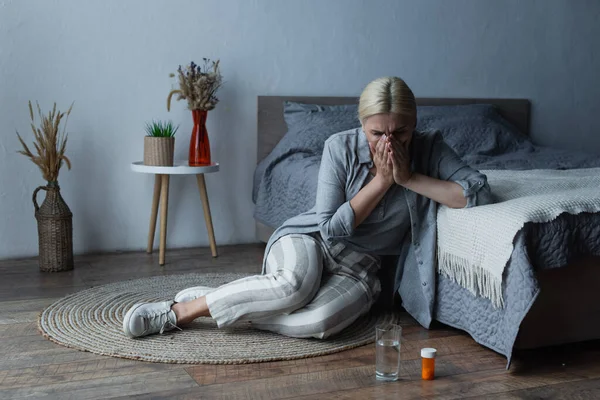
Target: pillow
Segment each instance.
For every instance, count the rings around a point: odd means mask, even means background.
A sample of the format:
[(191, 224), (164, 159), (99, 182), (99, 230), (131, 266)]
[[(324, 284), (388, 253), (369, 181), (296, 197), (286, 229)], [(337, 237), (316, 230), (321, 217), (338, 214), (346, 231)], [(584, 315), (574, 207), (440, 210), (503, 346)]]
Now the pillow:
[(450, 116), (458, 114), (464, 116), (481, 116), (493, 118), (498, 115), (499, 115), (495, 106), (491, 104), (465, 104), (463, 105), (456, 105), (420, 106), (417, 107), (419, 117), (430, 117), (435, 116), (439, 117)]
[(508, 121), (499, 114), (495, 106), (487, 104), (476, 104), (472, 105), (446, 106), (422, 106), (418, 108), (418, 117), (417, 130), (423, 131), (439, 130), (447, 144), (455, 150), (459, 156), (472, 155), (497, 155), (512, 152), (519, 150), (531, 151), (534, 147), (530, 140)]
[(257, 201), (259, 186), (265, 175), (270, 173), (271, 169), (286, 158), (288, 162), (311, 157), (319, 161), (322, 155), (325, 141), (333, 134), (360, 127), (356, 111), (336, 108), (334, 112), (329, 109), (313, 112), (298, 112), (294, 111), (295, 115), (288, 121), (288, 131), (269, 154), (256, 166), (254, 178), (253, 201)]
[[(289, 129), (302, 122), (302, 120), (310, 114), (324, 112), (341, 112), (347, 115), (355, 114), (356, 118), (358, 122), (358, 104), (342, 105), (329, 105), (307, 104), (289, 101), (285, 101), (283, 107), (284, 119)], [(359, 124), (356, 126), (360, 126), (360, 122)]]
[(360, 124), (356, 110), (341, 108), (332, 108), (320, 111), (308, 112), (296, 112), (289, 115), (286, 121), (288, 125), (288, 131), (276, 147), (287, 150), (294, 149), (294, 150), (320, 156), (323, 150), (325, 141), (333, 134), (360, 127)]

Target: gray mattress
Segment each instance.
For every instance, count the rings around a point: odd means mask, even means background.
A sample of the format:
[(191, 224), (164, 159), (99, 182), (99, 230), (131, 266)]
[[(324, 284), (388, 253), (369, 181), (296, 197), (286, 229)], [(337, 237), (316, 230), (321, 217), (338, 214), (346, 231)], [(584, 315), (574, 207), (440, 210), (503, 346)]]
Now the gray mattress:
[[(495, 309), (489, 300), (475, 296), (457, 284), (441, 275), (438, 279), (435, 317), (438, 321), (469, 332), (476, 341), (506, 356), (510, 362), (513, 346), (521, 323), (540, 291), (534, 271), (541, 268), (559, 268), (581, 255), (600, 255), (600, 214), (560, 215), (552, 222), (541, 224), (528, 224), (516, 237), (514, 250), (506, 269), (504, 292), (505, 308)], [(268, 226), (277, 227), (288, 218), (310, 209), (314, 205), (321, 150), (317, 144), (333, 133), (348, 129), (348, 116), (328, 116), (328, 129), (322, 129), (316, 124), (311, 131), (310, 125), (301, 133), (289, 131), (282, 141), (258, 166), (255, 172), (253, 198), (256, 205), (254, 219)], [(490, 122), (487, 117), (449, 119), (429, 118), (419, 118), (419, 129), (439, 129), (447, 141), (468, 164), (479, 169), (558, 169), (600, 167), (600, 157), (596, 156), (536, 146), (503, 121)], [(478, 135), (472, 135), (475, 128)]]

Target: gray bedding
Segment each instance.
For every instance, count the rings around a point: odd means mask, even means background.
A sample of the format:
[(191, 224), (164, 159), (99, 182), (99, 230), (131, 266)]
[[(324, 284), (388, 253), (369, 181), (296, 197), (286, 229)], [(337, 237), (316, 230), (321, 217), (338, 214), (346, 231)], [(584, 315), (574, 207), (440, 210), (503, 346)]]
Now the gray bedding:
[[(469, 332), (476, 341), (504, 355), (510, 360), (519, 325), (540, 291), (534, 273), (537, 268), (558, 268), (580, 255), (600, 255), (600, 214), (582, 214), (577, 216), (563, 215), (548, 224), (528, 224), (517, 236), (514, 250), (506, 270), (504, 293), (505, 305), (503, 309), (493, 308), (489, 300), (474, 296), (456, 283), (440, 275), (438, 279), (435, 318), (441, 322)], [(253, 198), (256, 205), (255, 219), (269, 226), (276, 227), (289, 218), (309, 209), (314, 205), (318, 170), (324, 141), (332, 134), (359, 126), (356, 116), (356, 106), (322, 107), (289, 103), (284, 108), (288, 132), (271, 153), (257, 167), (255, 172)], [(418, 130), (440, 130), (446, 141), (468, 164), (479, 169), (558, 169), (600, 167), (600, 160), (598, 156), (536, 146), (499, 115), (492, 105), (469, 105), (465, 106), (427, 106), (419, 108)]]

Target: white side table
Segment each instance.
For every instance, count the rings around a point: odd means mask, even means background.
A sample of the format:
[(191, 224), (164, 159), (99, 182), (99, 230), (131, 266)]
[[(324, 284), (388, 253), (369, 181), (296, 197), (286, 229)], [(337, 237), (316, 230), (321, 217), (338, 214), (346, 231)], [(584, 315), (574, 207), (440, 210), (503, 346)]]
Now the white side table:
[(164, 266), (165, 262), (167, 223), (168, 198), (169, 184), (170, 175), (196, 175), (198, 185), (203, 207), (205, 221), (207, 229), (212, 256), (217, 258), (217, 251), (209, 203), (204, 176), (207, 173), (211, 173), (219, 171), (219, 163), (214, 163), (208, 166), (194, 167), (189, 166), (187, 161), (176, 161), (172, 167), (154, 166), (143, 165), (143, 161), (132, 162), (131, 169), (135, 172), (155, 174), (155, 180), (151, 214), (149, 229), (147, 252), (152, 254), (156, 225), (157, 215), (160, 201), (161, 221), (160, 232), (159, 255), (159, 264)]

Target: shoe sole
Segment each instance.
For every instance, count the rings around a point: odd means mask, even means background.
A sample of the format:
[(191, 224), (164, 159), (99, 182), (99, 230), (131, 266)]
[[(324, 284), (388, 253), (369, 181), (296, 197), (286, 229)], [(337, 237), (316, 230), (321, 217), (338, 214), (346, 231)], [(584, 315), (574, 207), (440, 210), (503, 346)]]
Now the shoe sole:
[(126, 335), (130, 338), (133, 338), (138, 337), (132, 334), (127, 325), (127, 323), (130, 319), (132, 314), (140, 307), (145, 304), (143, 303), (135, 303), (129, 310), (125, 315), (123, 319), (123, 330)]

